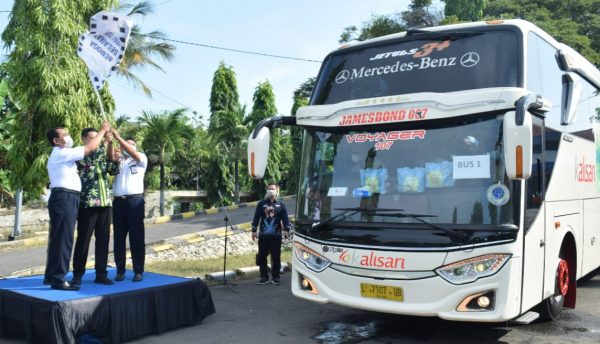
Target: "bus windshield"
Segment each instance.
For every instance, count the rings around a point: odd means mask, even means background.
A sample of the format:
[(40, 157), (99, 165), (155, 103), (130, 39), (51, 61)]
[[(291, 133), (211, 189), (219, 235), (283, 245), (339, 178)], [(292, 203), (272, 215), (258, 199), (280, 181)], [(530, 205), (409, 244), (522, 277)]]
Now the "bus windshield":
[[(419, 224), (421, 218), (432, 224), (513, 225), (512, 186), (505, 173), (502, 148), (502, 116), (473, 119), (456, 118), (449, 121), (431, 123), (421, 122), (408, 127), (388, 126), (370, 130), (352, 128), (320, 129), (307, 128), (305, 133), (301, 171), (301, 186), (298, 196), (297, 223), (314, 225), (331, 219), (348, 223), (404, 223)], [(372, 209), (382, 209), (386, 211), (348, 211), (349, 208)]]
[(517, 33), (509, 30), (462, 31), (427, 33), (419, 33), (399, 39), (393, 43), (375, 44), (359, 49), (340, 50), (326, 59), (321, 70), (312, 100), (312, 105), (332, 104), (347, 100), (359, 99), (424, 92), (446, 92), (495, 87), (518, 87), (520, 66)]

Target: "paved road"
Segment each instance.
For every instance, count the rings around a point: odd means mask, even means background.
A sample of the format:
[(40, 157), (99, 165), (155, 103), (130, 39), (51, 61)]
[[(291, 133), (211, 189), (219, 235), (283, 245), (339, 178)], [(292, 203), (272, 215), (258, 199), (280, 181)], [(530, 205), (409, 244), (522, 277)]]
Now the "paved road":
[[(168, 238), (179, 236), (185, 234), (203, 231), (224, 226), (224, 213), (200, 216), (182, 220), (178, 220), (160, 225), (148, 226), (146, 229), (146, 243), (150, 244)], [(46, 259), (46, 246), (42, 247), (33, 247), (25, 249), (15, 249), (8, 251), (0, 252), (0, 276), (5, 276), (17, 271), (33, 267), (44, 266)], [(255, 207), (246, 207), (228, 212), (230, 216), (231, 221), (234, 225), (251, 221), (254, 213)], [(286, 205), (291, 216), (295, 212), (295, 207), (296, 203), (294, 199), (286, 200)], [(90, 254), (93, 255), (93, 242), (92, 240)]]
[(574, 343), (595, 344), (600, 343), (600, 275), (578, 287), (577, 310), (564, 310), (559, 320), (553, 322), (525, 325), (450, 322), (434, 318), (407, 317), (355, 310), (331, 304), (321, 305), (301, 300), (292, 296), (290, 290), (290, 274), (286, 274), (281, 287), (271, 285), (259, 286), (253, 281), (246, 281), (237, 285), (237, 295), (222, 286), (211, 287), (217, 313), (204, 320), (202, 324), (155, 336), (141, 338), (132, 343), (145, 344), (174, 343), (311, 343), (421, 343), (425, 342), (442, 343)]

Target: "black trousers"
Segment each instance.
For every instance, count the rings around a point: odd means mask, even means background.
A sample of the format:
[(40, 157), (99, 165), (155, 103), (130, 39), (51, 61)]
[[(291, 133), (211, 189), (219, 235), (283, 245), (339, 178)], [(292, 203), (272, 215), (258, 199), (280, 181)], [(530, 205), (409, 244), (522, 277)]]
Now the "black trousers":
[(106, 277), (107, 273), (107, 263), (110, 237), (111, 207), (94, 207), (90, 208), (80, 208), (77, 220), (77, 237), (73, 257), (73, 275), (79, 277), (84, 276), (92, 233), (95, 235), (95, 265), (96, 277)]
[(114, 197), (113, 208), (114, 249), (114, 257), (117, 270), (119, 274), (125, 273), (126, 259), (126, 238), (129, 233), (129, 243), (134, 273), (144, 273), (145, 251), (144, 205), (145, 204), (143, 196), (131, 196), (126, 199), (119, 197)]
[(60, 283), (64, 281), (64, 277), (68, 273), (70, 260), (73, 246), (73, 238), (78, 212), (80, 200), (80, 193), (61, 190), (52, 190), (48, 203), (48, 207), (50, 222), (49, 238), (45, 277), (53, 283)]
[(281, 265), (280, 261), (281, 257), (281, 250), (282, 236), (259, 236), (258, 241), (258, 248), (257, 263), (260, 270), (261, 278), (268, 279), (267, 255), (271, 254), (272, 272), (272, 279), (279, 278)]

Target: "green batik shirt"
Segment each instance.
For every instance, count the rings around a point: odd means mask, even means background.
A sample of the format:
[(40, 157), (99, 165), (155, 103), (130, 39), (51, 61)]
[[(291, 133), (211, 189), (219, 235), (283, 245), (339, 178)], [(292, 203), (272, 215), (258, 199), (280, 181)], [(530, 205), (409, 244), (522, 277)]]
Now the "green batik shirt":
[(118, 162), (109, 161), (107, 157), (107, 150), (103, 143), (101, 146), (89, 155), (85, 156), (83, 160), (77, 161), (78, 172), (81, 179), (82, 185), (80, 208), (105, 207), (112, 207), (112, 191), (109, 186), (108, 175), (117, 175), (119, 171), (119, 166)]

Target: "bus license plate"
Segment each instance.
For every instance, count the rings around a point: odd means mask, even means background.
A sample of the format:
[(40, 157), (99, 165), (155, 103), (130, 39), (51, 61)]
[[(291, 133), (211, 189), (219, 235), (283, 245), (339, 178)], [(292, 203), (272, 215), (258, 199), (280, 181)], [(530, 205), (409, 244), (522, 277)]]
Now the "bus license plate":
[(403, 302), (403, 292), (402, 288), (389, 286), (362, 283), (360, 284), (361, 292), (361, 296), (364, 297), (377, 298)]

